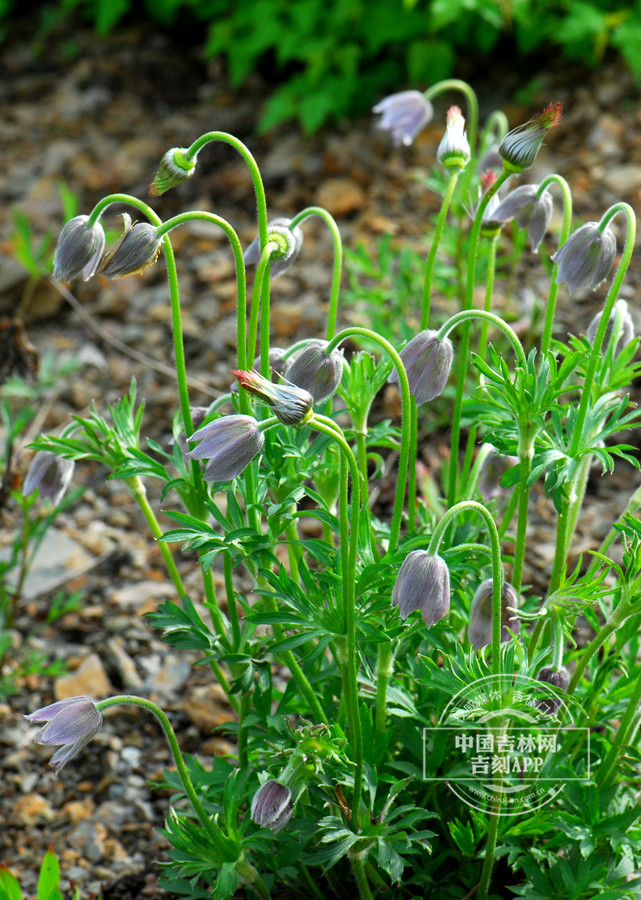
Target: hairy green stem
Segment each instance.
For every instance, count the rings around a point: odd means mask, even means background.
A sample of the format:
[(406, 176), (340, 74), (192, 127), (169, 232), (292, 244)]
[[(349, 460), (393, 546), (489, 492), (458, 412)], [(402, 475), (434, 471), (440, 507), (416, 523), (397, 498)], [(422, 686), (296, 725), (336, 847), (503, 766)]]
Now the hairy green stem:
[(569, 457), (576, 457), (581, 447), (585, 422), (590, 402), (592, 398), (592, 389), (596, 372), (597, 366), (601, 358), (601, 349), (612, 310), (617, 298), (620, 287), (630, 262), (634, 248), (636, 229), (636, 219), (633, 209), (626, 203), (616, 203), (606, 212), (599, 223), (599, 227), (605, 229), (612, 218), (620, 212), (625, 213), (627, 224), (627, 230), (624, 250), (616, 273), (607, 296), (605, 304), (594, 340), (583, 385), (576, 419), (568, 453)]
[(500, 543), (496, 524), (491, 514), (483, 504), (470, 500), (466, 500), (458, 503), (448, 509), (436, 525), (428, 547), (428, 553), (436, 555), (445, 530), (453, 519), (460, 513), (467, 511), (476, 512), (482, 516), (488, 529), (492, 552), (492, 576), (493, 584), (492, 607), (492, 675), (500, 675), (501, 612), (501, 596), (504, 584), (504, 572), (501, 560)]
[[(569, 235), (572, 217), (572, 197), (568, 184), (564, 178), (556, 174), (550, 174), (540, 183), (537, 193), (537, 199), (541, 197), (543, 193), (549, 185), (556, 184), (561, 188), (563, 200), (563, 219), (559, 239), (559, 246), (563, 246)], [(549, 349), (551, 342), (558, 290), (559, 286), (556, 282), (556, 276), (558, 269), (558, 263), (555, 263), (552, 272), (550, 288), (546, 310), (543, 333), (540, 350), (543, 357)]]
[(369, 329), (356, 326), (352, 326), (342, 330), (329, 341), (326, 351), (329, 355), (346, 337), (357, 336), (364, 337), (377, 343), (388, 353), (394, 364), (398, 376), (401, 395), (402, 412), (401, 419), (401, 445), (393, 514), (390, 529), (388, 552), (393, 552), (397, 545), (400, 533), (410, 453), (411, 429), (411, 398), (409, 384), (403, 363), (399, 355), (392, 345), (384, 338)]
[(319, 216), (325, 223), (330, 231), (334, 247), (334, 253), (327, 327), (327, 338), (328, 342), (335, 334), (343, 263), (343, 252), (341, 236), (337, 225), (331, 214), (321, 207), (308, 207), (300, 212), (292, 219), (289, 227), (293, 229), (307, 218), (314, 215)]
[(105, 699), (96, 703), (96, 707), (100, 712), (112, 706), (129, 704), (139, 706), (153, 713), (163, 729), (170, 750), (179, 776), (186, 794), (198, 818), (205, 829), (217, 851), (224, 860), (235, 861), (238, 855), (237, 849), (232, 841), (222, 832), (215, 819), (207, 814), (190, 779), (174, 730), (167, 716), (161, 708), (151, 700), (130, 695), (123, 695)]
[[(459, 372), (454, 407), (452, 417), (451, 442), (451, 450), (448, 492), (448, 505), (452, 506), (455, 501), (457, 492), (459, 447), (463, 399), (469, 351), (469, 322), (465, 322), (461, 336)], [(471, 310), (473, 306), (473, 301), (478, 244), (483, 214), (491, 198), (510, 175), (508, 171), (503, 171), (496, 181), (481, 198), (471, 230), (467, 264), (467, 270), (466, 291), (464, 303), (464, 310)]]
[(446, 218), (461, 170), (455, 167), (450, 172), (448, 183), (442, 202), (425, 268), (423, 295), (420, 325), (421, 330), (426, 329), (429, 321), (433, 271)]

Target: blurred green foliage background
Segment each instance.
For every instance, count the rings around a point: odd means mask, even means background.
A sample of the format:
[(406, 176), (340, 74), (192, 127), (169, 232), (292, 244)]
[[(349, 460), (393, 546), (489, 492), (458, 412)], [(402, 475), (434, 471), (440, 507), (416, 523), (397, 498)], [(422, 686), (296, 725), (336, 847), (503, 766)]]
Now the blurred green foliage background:
[[(407, 88), (422, 88), (444, 77), (465, 75), (466, 64), (492, 61), (494, 55), (522, 60), (560, 57), (598, 66), (607, 52), (618, 53), (641, 83), (641, 0), (458, 0), (35, 0), (32, 7), (42, 30), (71, 22), (88, 21), (99, 35), (137, 21), (150, 22), (170, 32), (177, 28), (183, 41), (193, 34), (193, 42), (208, 60), (217, 56), (224, 61), (232, 86), (242, 87), (250, 72), (257, 69), (276, 86), (259, 124), (263, 131), (283, 121), (298, 119), (308, 134), (327, 121), (362, 112), (384, 94)], [(23, 0), (0, 0), (0, 36), (7, 33), (12, 15), (24, 14)]]

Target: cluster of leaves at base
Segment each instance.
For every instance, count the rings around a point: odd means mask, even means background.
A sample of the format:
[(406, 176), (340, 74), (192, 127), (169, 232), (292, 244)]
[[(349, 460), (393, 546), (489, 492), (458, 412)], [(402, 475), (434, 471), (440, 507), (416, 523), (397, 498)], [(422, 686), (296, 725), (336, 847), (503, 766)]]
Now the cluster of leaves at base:
[[(453, 74), (460, 54), (486, 60), (500, 41), (513, 40), (515, 57), (520, 58), (541, 48), (560, 47), (564, 57), (598, 66), (609, 47), (619, 52), (637, 79), (641, 79), (641, 16), (637, 7), (623, 0), (580, 0), (566, 5), (554, 0), (522, 0), (518, 3), (499, 4), (494, 0), (341, 0), (329, 4), (319, 0), (178, 0), (144, 0), (144, 16), (165, 28), (180, 23), (204, 22), (206, 33), (204, 56), (224, 58), (233, 85), (241, 87), (256, 69), (262, 67), (280, 81), (261, 118), (263, 131), (285, 120), (298, 119), (309, 133), (326, 121), (365, 111), (376, 99), (404, 85), (427, 85)], [(76, 9), (103, 35), (137, 11), (131, 0), (59, 0), (58, 4), (42, 3), (42, 23), (61, 21)], [(0, 0), (0, 25), (15, 4), (12, 0)]]

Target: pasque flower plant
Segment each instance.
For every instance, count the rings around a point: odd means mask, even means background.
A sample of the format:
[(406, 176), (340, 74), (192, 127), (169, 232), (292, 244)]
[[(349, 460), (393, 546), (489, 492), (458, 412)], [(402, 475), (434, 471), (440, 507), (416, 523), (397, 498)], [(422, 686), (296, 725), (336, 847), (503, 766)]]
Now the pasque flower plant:
[[(84, 460), (98, 461), (128, 486), (162, 555), (177, 598), (148, 617), (174, 648), (195, 650), (228, 699), (235, 758), (186, 760), (163, 710), (143, 697), (71, 698), (30, 714), (57, 770), (76, 761), (110, 706), (125, 703), (152, 711), (167, 737), (178, 775), (165, 831), (173, 847), (168, 884), (186, 897), (276, 896), (282, 885), (300, 897), (497, 896), (509, 882), (520, 896), (557, 896), (576, 877), (568, 897), (603, 888), (610, 896), (637, 896), (640, 879), (631, 874), (641, 846), (635, 779), (621, 777), (637, 756), (641, 670), (637, 659), (641, 585), (641, 491), (637, 490), (588, 563), (573, 559), (590, 470), (637, 463), (634, 449), (617, 437), (640, 422), (625, 393), (639, 373), (633, 336), (618, 298), (635, 242), (635, 213), (623, 202), (572, 233), (572, 190), (560, 175), (504, 187), (532, 164), (561, 113), (558, 103), (508, 132), (505, 116), (494, 113), (479, 136), (477, 96), (466, 83), (449, 79), (426, 90), (393, 93), (374, 108), (401, 153), (439, 112), (434, 98), (453, 91), (463, 95), (465, 110), (450, 111), (430, 185), (443, 185), (442, 202), (408, 310), (391, 309), (389, 330), (356, 323), (344, 285), (340, 230), (328, 212), (313, 206), (287, 219), (269, 220), (260, 167), (243, 142), (215, 130), (164, 154), (149, 191), (154, 198), (201, 171), (209, 143), (221, 142), (241, 156), (252, 178), (258, 237), (244, 249), (233, 226), (214, 212), (191, 209), (165, 220), (145, 200), (114, 193), (63, 228), (56, 253), (56, 278), (92, 277), (101, 262), (106, 277), (126, 277), (163, 258), (168, 275), (178, 399), (167, 447), (140, 444), (143, 415), (133, 389), (103, 414), (98, 409), (34, 443), (48, 466), (29, 475), (24, 490), (60, 491), (60, 472)], [(196, 219), (224, 232), (236, 268), (237, 354), (232, 367), (238, 386), (207, 407), (192, 401), (182, 337), (181, 296), (172, 243), (172, 231)], [(328, 311), (324, 335), (306, 335), (276, 355), (271, 343), (271, 281), (305, 269), (301, 224), (312, 215), (320, 218), (333, 239), (334, 263), (317, 301)], [(526, 346), (502, 315), (497, 249), (511, 241), (510, 219), (528, 230), (531, 246), (549, 259), (544, 323), (528, 326)], [(555, 322), (557, 292), (598, 287), (609, 275), (621, 251), (600, 315), (564, 342)], [(533, 548), (531, 495), (538, 482), (537, 515), (545, 492), (555, 558), (545, 569)], [(102, 221), (112, 205), (126, 203), (140, 220), (103, 259)], [(558, 755), (524, 759), (518, 744), (537, 746), (540, 725), (562, 745)], [(591, 751), (563, 717), (582, 710), (595, 728)], [(565, 787), (548, 805), (532, 806), (528, 797), (543, 795), (551, 771)], [(479, 158), (497, 142), (503, 170), (479, 173)], [(489, 459), (502, 473), (500, 490), (481, 489)], [(459, 787), (485, 765), (474, 801), (466, 802)], [(158, 482), (165, 525), (145, 489), (149, 479)], [(562, 201), (560, 231), (552, 217), (552, 193)], [(456, 271), (462, 291), (439, 295)], [(625, 220), (625, 237), (610, 228), (616, 215)], [(574, 636), (580, 615), (592, 634)], [(475, 747), (467, 779), (465, 750)], [(460, 213), (475, 198), (469, 221)], [(455, 246), (458, 258), (441, 260)]]

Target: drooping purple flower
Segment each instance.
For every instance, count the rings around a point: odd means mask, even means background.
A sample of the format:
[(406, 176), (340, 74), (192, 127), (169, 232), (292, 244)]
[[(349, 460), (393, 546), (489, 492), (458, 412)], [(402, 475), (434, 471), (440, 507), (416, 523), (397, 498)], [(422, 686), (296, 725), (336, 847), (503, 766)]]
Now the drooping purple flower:
[[(606, 328), (604, 342), (603, 346), (605, 347), (611, 336), (614, 323), (619, 315), (621, 316), (621, 323), (619, 331), (619, 337), (614, 352), (615, 357), (633, 340), (635, 330), (633, 321), (625, 301), (619, 298), (615, 303)], [(602, 311), (595, 315), (589, 324), (586, 330), (586, 336), (591, 343), (594, 343), (597, 332), (602, 316)]]
[[(492, 612), (493, 584), (492, 579), (487, 579), (480, 584), (473, 599), (470, 612), (470, 620), (467, 632), (468, 639), (475, 648), (480, 649), (492, 642)], [(514, 586), (505, 582), (501, 594), (501, 643), (510, 640), (510, 635), (508, 628), (515, 634), (520, 633), (520, 621), (511, 610), (518, 607), (518, 599)]]
[(115, 246), (105, 255), (99, 271), (107, 277), (116, 279), (139, 273), (157, 260), (160, 251), (161, 241), (158, 237), (156, 227), (147, 222), (131, 223), (131, 218), (126, 212), (123, 216), (124, 224), (124, 232)]
[(241, 387), (260, 398), (269, 405), (276, 417), (285, 425), (298, 425), (303, 424), (311, 417), (314, 399), (309, 392), (291, 383), (275, 384), (254, 371), (243, 371), (233, 370), (232, 374), (236, 376)]
[(99, 220), (92, 226), (88, 226), (89, 216), (81, 215), (73, 218), (65, 224), (59, 236), (54, 255), (54, 278), (70, 282), (81, 273), (85, 281), (89, 280), (97, 271), (104, 252), (106, 240), (104, 230)]
[(406, 619), (410, 614), (420, 609), (425, 624), (429, 628), (446, 615), (450, 606), (450, 586), (449, 571), (446, 564), (442, 558), (422, 550), (415, 550), (408, 553), (399, 570), (392, 593), (392, 604), (399, 607), (399, 613), (402, 619)]
[(510, 131), (502, 140), (499, 146), (499, 153), (503, 160), (503, 167), (510, 171), (518, 173), (530, 167), (533, 163), (548, 131), (555, 127), (559, 124), (562, 113), (562, 103), (549, 104), (539, 115), (533, 117), (526, 123)]
[(268, 828), (276, 833), (288, 822), (293, 812), (294, 805), (290, 789), (276, 780), (271, 779), (263, 783), (254, 796), (251, 805), (251, 819), (259, 825)]
[(601, 229), (598, 222), (588, 222), (575, 231), (551, 258), (558, 266), (555, 280), (557, 284), (567, 283), (570, 292), (589, 287), (594, 289), (607, 277), (616, 256), (616, 238), (610, 228)]
[(76, 696), (53, 703), (24, 717), (34, 724), (47, 723), (34, 735), (34, 740), (41, 745), (58, 747), (49, 764), (59, 773), (63, 766), (80, 752), (97, 732), (102, 724), (102, 716), (91, 697), (85, 696)]
[[(267, 223), (267, 238), (274, 234), (279, 239), (284, 239), (286, 248), (280, 255), (274, 253), (270, 259), (270, 276), (272, 280), (283, 274), (292, 265), (299, 253), (303, 244), (304, 235), (302, 228), (298, 226), (291, 228), (291, 219), (283, 217), (277, 217)], [(261, 254), (260, 239), (257, 235), (248, 246), (244, 253), (244, 260), (246, 265), (254, 265), (259, 262)]]
[(23, 496), (27, 496), (38, 488), (40, 492), (40, 497), (49, 499), (53, 506), (57, 505), (67, 489), (72, 477), (75, 466), (74, 461), (60, 456), (50, 451), (41, 450), (34, 455), (28, 470), (22, 489)]
[[(570, 676), (568, 670), (562, 666), (558, 669), (551, 666), (544, 666), (539, 672), (537, 676), (537, 680), (543, 683), (549, 684), (563, 691), (566, 691), (570, 681)], [(544, 698), (537, 702), (537, 706), (546, 714), (551, 716), (555, 715), (561, 705), (562, 701), (560, 697), (553, 697), (546, 693)]]
[(343, 354), (341, 350), (335, 349), (328, 355), (327, 350), (328, 343), (320, 340), (311, 340), (286, 370), (286, 377), (289, 382), (309, 392), (317, 404), (326, 400), (336, 391), (341, 380), (343, 369)]
[(494, 211), (493, 215), (495, 219), (506, 222), (514, 218), (521, 228), (527, 229), (532, 251), (537, 250), (548, 228), (553, 213), (553, 200), (551, 194), (546, 190), (538, 197), (538, 185), (527, 184), (519, 186), (509, 193), (499, 204)]
[[(411, 339), (399, 354), (405, 368), (411, 392), (414, 396), (418, 405), (438, 397), (443, 391), (448, 379), (453, 359), (453, 347), (449, 338), (439, 339), (435, 330), (424, 330)], [(394, 369), (388, 379), (388, 383), (399, 383), (398, 372)]]
[(421, 92), (414, 90), (407, 90), (387, 96), (373, 108), (373, 112), (382, 115), (377, 128), (390, 132), (395, 146), (408, 146), (413, 142), (417, 135), (429, 122), (433, 116), (433, 109), (432, 105)]
[(258, 422), (253, 417), (244, 415), (230, 415), (220, 417), (198, 429), (190, 436), (189, 441), (196, 440), (200, 441), (199, 445), (187, 454), (190, 459), (208, 459), (204, 474), (205, 480), (209, 482), (228, 481), (238, 476), (261, 450), (264, 444), (264, 435), (258, 426)]

